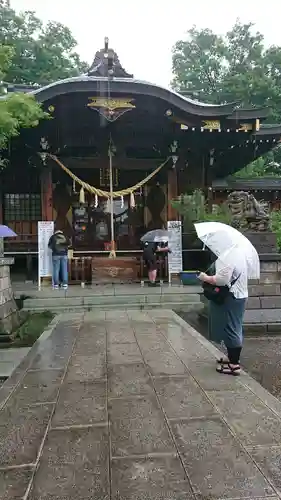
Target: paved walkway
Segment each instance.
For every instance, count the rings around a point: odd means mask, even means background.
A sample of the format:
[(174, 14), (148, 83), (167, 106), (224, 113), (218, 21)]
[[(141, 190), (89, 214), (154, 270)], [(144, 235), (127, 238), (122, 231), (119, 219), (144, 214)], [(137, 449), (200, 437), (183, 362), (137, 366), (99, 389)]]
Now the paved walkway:
[(59, 316), (0, 390), (0, 500), (11, 500), (155, 500), (276, 499), (281, 497), (281, 404), (255, 381), (245, 374), (238, 378), (223, 376), (215, 373), (214, 360), (217, 352), (208, 342), (171, 311), (155, 310), (146, 313), (138, 311), (76, 314)]
[(29, 353), (30, 347), (22, 347), (20, 348), (9, 348), (0, 350), (0, 378), (8, 377), (12, 374), (14, 370), (20, 363), (24, 357)]

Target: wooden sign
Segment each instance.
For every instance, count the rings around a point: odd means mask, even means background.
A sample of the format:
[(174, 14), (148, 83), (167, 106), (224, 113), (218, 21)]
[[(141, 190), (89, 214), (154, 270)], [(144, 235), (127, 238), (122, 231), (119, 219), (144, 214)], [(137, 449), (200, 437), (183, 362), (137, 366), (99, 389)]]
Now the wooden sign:
[(169, 277), (172, 274), (177, 274), (182, 271), (183, 262), (182, 259), (182, 222), (177, 220), (177, 221), (167, 221), (167, 227), (169, 234), (169, 248), (171, 249), (171, 253), (168, 254), (168, 259)]
[(40, 290), (41, 284), (41, 278), (46, 277), (50, 277), (52, 274), (52, 251), (48, 248), (49, 238), (53, 235), (54, 231), (54, 221), (38, 221), (38, 286)]

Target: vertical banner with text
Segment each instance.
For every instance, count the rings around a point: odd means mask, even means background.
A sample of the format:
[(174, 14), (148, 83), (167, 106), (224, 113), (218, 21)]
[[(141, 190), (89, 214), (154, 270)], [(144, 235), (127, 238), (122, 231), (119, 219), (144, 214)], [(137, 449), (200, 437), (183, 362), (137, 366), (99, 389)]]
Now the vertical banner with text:
[(171, 275), (181, 273), (183, 264), (182, 257), (182, 221), (167, 221), (167, 229), (169, 233), (169, 247), (171, 251), (168, 256), (168, 261), (169, 283), (171, 280)]
[(48, 247), (49, 239), (53, 235), (54, 231), (54, 221), (39, 221), (38, 224), (38, 286), (40, 290), (41, 284), (41, 278), (48, 277), (52, 276), (52, 255), (51, 251)]

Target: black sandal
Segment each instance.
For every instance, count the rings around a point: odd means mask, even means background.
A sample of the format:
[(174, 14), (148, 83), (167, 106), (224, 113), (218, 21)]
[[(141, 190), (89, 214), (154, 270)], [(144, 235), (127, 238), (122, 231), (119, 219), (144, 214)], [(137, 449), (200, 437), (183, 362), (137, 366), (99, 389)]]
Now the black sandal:
[(229, 360), (226, 358), (219, 358), (221, 359), (217, 359), (217, 364), (223, 365), (227, 365), (229, 364)]
[(239, 376), (241, 373), (241, 369), (240, 365), (235, 367), (232, 367), (229, 362), (228, 364), (221, 364), (221, 366), (216, 368), (216, 371), (221, 374), (225, 374), (235, 376)]

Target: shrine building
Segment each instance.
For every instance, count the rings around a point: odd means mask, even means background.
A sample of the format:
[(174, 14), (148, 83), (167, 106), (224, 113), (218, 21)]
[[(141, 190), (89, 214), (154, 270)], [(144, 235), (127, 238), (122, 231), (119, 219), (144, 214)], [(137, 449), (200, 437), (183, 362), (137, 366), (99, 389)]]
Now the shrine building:
[[(169, 202), (179, 195), (200, 188), (207, 191), (217, 179), (226, 178), (276, 146), (281, 137), (281, 125), (263, 126), (269, 110), (262, 108), (241, 108), (237, 102), (213, 105), (200, 102), (148, 82), (136, 79), (123, 68), (116, 53), (106, 45), (96, 53), (93, 63), (86, 74), (58, 81), (39, 88), (8, 85), (8, 92), (21, 90), (33, 94), (51, 116), (50, 120), (43, 120), (36, 128), (22, 130), (20, 136), (12, 141), (7, 152), (9, 164), (0, 174), (0, 223), (7, 225), (17, 233), (17, 238), (5, 241), (5, 254), (15, 256), (37, 254), (37, 221), (52, 220), (71, 237), (75, 256), (98, 256), (108, 252), (110, 241), (110, 210), (108, 200), (102, 193), (110, 191), (109, 159), (112, 158), (112, 192), (126, 191), (124, 195), (114, 197), (114, 236), (117, 255), (138, 255), (140, 250), (140, 238), (147, 230), (166, 227), (169, 220), (177, 220), (178, 216)], [(96, 190), (85, 189), (81, 200), (81, 185), (78, 181), (83, 181)]]

